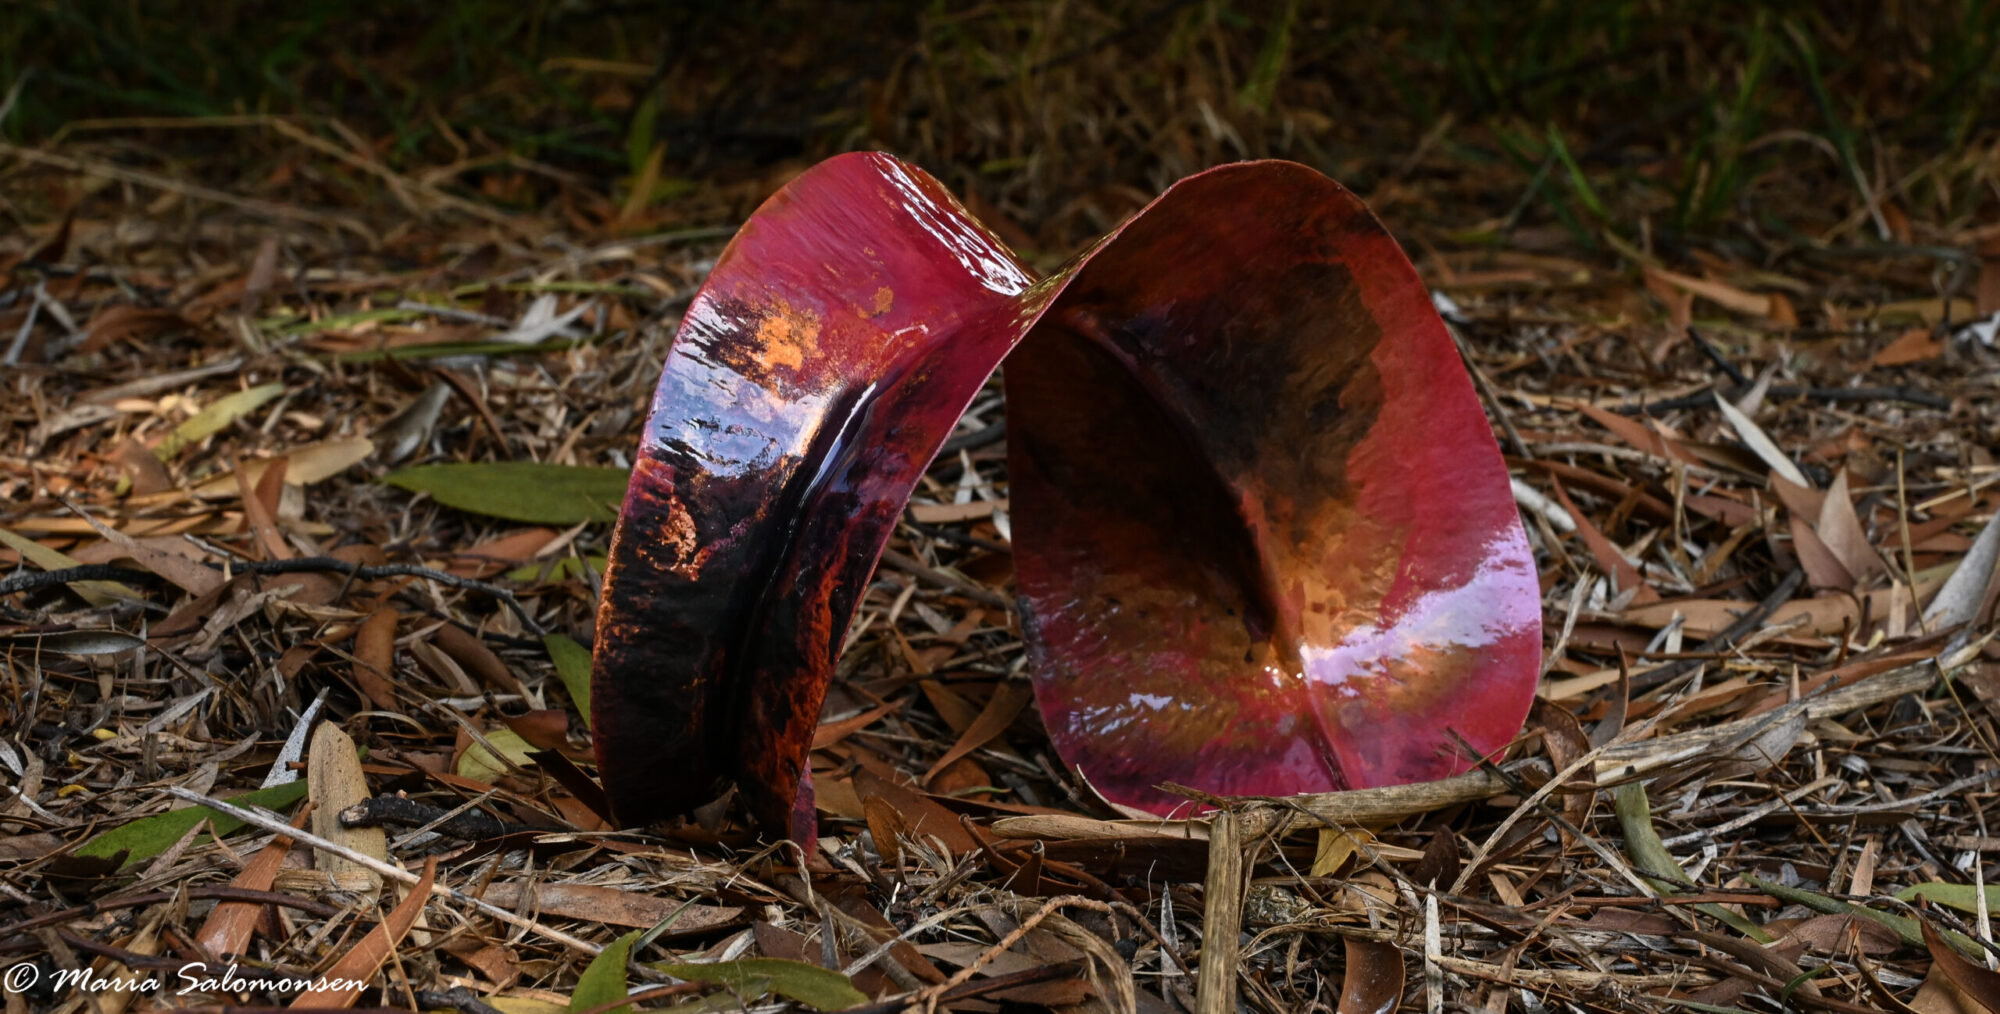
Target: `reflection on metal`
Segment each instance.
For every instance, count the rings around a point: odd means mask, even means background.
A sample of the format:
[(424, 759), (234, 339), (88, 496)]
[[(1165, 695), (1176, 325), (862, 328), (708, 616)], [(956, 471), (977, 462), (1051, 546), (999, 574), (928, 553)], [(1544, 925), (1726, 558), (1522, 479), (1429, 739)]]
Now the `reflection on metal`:
[(1499, 454), (1457, 355), (1408, 260), (1358, 199), (1314, 171), (1287, 162), (1239, 163), (1185, 179), (1056, 276), (1039, 282), (927, 174), (883, 154), (853, 154), (822, 163), (773, 196), (729, 245), (689, 312), (662, 376), (606, 574), (594, 663), (594, 711), (601, 776), (622, 820), (645, 821), (705, 804), (734, 780), (765, 830), (806, 841), (815, 827), (806, 755), (847, 622), (905, 501), (965, 407), (1004, 357), (1007, 361), (1009, 470), (1017, 585), (1038, 700), (1058, 752), (1112, 801), (1164, 812), (1182, 802), (1154, 788), (1170, 780), (1218, 794), (1289, 794), (1446, 776), (1470, 765), (1459, 743), (1492, 751), (1517, 732), (1532, 695), (1540, 646), (1538, 585)]

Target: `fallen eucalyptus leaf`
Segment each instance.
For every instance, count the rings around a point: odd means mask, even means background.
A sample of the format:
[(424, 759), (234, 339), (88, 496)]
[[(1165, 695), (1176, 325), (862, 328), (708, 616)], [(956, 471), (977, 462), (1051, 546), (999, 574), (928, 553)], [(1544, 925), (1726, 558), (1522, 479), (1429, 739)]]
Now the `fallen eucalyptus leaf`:
[[(1662, 894), (1675, 894), (1697, 886), (1667, 850), (1651, 821), (1649, 805), (1643, 782), (1631, 781), (1620, 785), (1615, 792), (1615, 811), (1626, 842), (1626, 850), (1641, 877)], [(1695, 910), (1712, 917), (1761, 944), (1769, 944), (1774, 938), (1761, 927), (1739, 914), (1711, 902), (1694, 905)]]
[(625, 497), (629, 472), (614, 468), (556, 465), (531, 462), (482, 462), (426, 465), (403, 469), (384, 476), (384, 482), (408, 490), (427, 493), (442, 504), (473, 513), (526, 522), (561, 524), (611, 520), (617, 516), (613, 505)]
[(1748, 415), (1717, 393), (1714, 397), (1718, 407), (1725, 418), (1743, 441), (1777, 476), (1798, 486), (1812, 488), (1812, 483), (1777, 445)]
[(237, 419), (284, 393), (284, 384), (271, 383), (254, 387), (219, 398), (177, 426), (154, 450), (155, 456), (163, 461), (171, 460), (184, 449), (220, 431)]
[(1959, 991), (1990, 1014), (2000, 1014), (2000, 974), (1984, 966), (1974, 964), (1958, 953), (1926, 922), (1921, 925), (1925, 946), (1936, 965)]
[(144, 638), (114, 630), (70, 630), (45, 633), (26, 633), (9, 635), (4, 638), (6, 643), (23, 645), (37, 650), (80, 656), (114, 654), (142, 647), (147, 643)]
[(338, 958), (328, 970), (290, 1004), (290, 1009), (342, 1009), (351, 1007), (364, 991), (366, 985), (389, 959), (417, 921), (429, 899), (437, 868), (437, 857), (427, 857), (420, 879), (408, 888), (404, 897), (378, 924)]
[(379, 443), (384, 462), (394, 464), (406, 459), (427, 441), (451, 393), (451, 386), (442, 380), (434, 382), (400, 411), (378, 427), (372, 435), (372, 441)]
[[(81, 856), (109, 857), (124, 853), (124, 867), (155, 857), (173, 845), (193, 827), (205, 820), (211, 821), (216, 835), (227, 835), (244, 826), (242, 822), (204, 806), (196, 805), (173, 810), (132, 821), (92, 838), (77, 849), (75, 854)], [(305, 796), (308, 783), (300, 780), (229, 798), (225, 802), (241, 807), (256, 806), (276, 810), (289, 806)]]
[[(1896, 893), (1895, 898), (1906, 902), (1927, 901), (1969, 913), (1977, 913), (1979, 909), (1979, 890), (1975, 885), (1938, 882), (1924, 882), (1907, 887)], [(1988, 912), (2000, 911), (2000, 885), (1989, 885), (1985, 889)]]
[[(631, 947), (642, 931), (633, 931), (620, 936), (598, 953), (581, 974), (571, 997), (569, 1011), (576, 1012), (595, 1009), (628, 996), (627, 964)], [(632, 1010), (630, 1005), (620, 1005), (605, 1012), (611, 1014)]]
[(590, 692), (590, 652), (573, 639), (564, 634), (552, 633), (544, 636), (544, 645), (556, 669), (559, 678), (588, 727), (593, 723)]
[(484, 733), (485, 738), (505, 759), (505, 764), (482, 744), (474, 742), (462, 752), (454, 772), (460, 776), (491, 784), (509, 772), (508, 763), (515, 768), (528, 768), (532, 762), (529, 755), (535, 748), (512, 729), (500, 728)]
[[(1903, 942), (1912, 946), (1925, 946), (1925, 937), (1928, 927), (1913, 918), (1886, 913), (1867, 906), (1846, 902), (1812, 891), (1780, 885), (1755, 876), (1746, 876), (1745, 880), (1753, 887), (1787, 903), (1802, 905), (1815, 911), (1831, 914), (1850, 914), (1873, 921), (1894, 931)], [(1957, 932), (1946, 930), (1941, 936), (1962, 954), (1981, 955), (1984, 950), (1977, 941)]]
[(692, 964), (684, 963), (660, 963), (649, 966), (679, 979), (720, 984), (745, 1001), (771, 992), (821, 1011), (833, 1011), (866, 1003), (869, 998), (855, 988), (848, 977), (837, 972), (801, 962), (777, 958), (744, 958), (725, 962)]
[(1924, 610), (1923, 621), (1934, 628), (1951, 628), (1971, 621), (1975, 616), (1989, 585), (2000, 576), (2000, 514), (1996, 514), (1983, 528), (1971, 547)]

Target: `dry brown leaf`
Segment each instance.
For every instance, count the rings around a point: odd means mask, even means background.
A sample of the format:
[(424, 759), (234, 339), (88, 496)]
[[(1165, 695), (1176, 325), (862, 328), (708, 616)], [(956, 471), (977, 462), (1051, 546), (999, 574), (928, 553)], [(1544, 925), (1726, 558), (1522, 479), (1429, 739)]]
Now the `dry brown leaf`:
[(893, 865), (899, 862), (903, 850), (902, 843), (911, 837), (910, 829), (895, 806), (881, 796), (873, 796), (862, 799), (863, 813), (877, 852), (885, 862)]
[(926, 679), (919, 681), (919, 687), (933, 707), (954, 733), (963, 735), (978, 717), (981, 709), (956, 692), (937, 680)]
[(1007, 729), (1033, 699), (1033, 690), (1024, 682), (1002, 681), (995, 688), (986, 706), (962, 733), (956, 743), (934, 763), (921, 781), (929, 785), (945, 768), (995, 739)]
[(135, 440), (128, 439), (119, 444), (112, 457), (125, 471), (132, 484), (131, 491), (134, 496), (148, 496), (174, 488), (174, 483), (164, 464), (146, 447)]
[(684, 936), (736, 924), (744, 917), (744, 907), (690, 904), (686, 900), (643, 892), (583, 884), (497, 881), (483, 891), (484, 901), (519, 912), (631, 928), (650, 928), (679, 913), (667, 930), (667, 936)]
[(380, 923), (344, 954), (316, 981), (314, 987), (297, 997), (290, 1005), (291, 1009), (338, 1009), (351, 1006), (366, 986), (349, 986), (353, 982), (366, 983), (373, 978), (416, 922), (429, 897), (435, 876), (437, 857), (429, 857), (418, 881), (401, 901)]
[(1880, 923), (1849, 914), (1822, 914), (1802, 920), (1785, 931), (1785, 937), (1802, 945), (1806, 951), (1827, 956), (1844, 956), (1857, 949), (1863, 954), (1878, 956), (1893, 954), (1904, 946), (1894, 930)]
[(392, 680), (394, 669), (394, 646), (398, 616), (394, 608), (383, 606), (372, 612), (355, 633), (355, 662), (351, 672), (356, 683), (377, 708), (393, 712), (400, 710)]
[(1865, 583), (1883, 573), (1884, 568), (1880, 557), (1868, 540), (1851, 500), (1847, 473), (1844, 468), (1836, 476), (1825, 493), (1820, 511), (1814, 523), (1815, 533), (1856, 583)]
[(1806, 521), (1796, 515), (1789, 517), (1789, 530), (1792, 536), (1792, 549), (1806, 573), (1811, 587), (1817, 590), (1847, 591), (1854, 587), (1855, 579), (1832, 551)]
[(1943, 973), (1964, 997), (1991, 1014), (2000, 1014), (2000, 973), (1973, 963), (1960, 954), (1938, 934), (1928, 921), (1920, 920), (1924, 941), (1936, 967), (1942, 969)]
[(285, 465), (283, 459), (278, 459), (267, 468), (261, 478), (253, 483), (248, 471), (239, 463), (236, 474), (243, 505), (245, 525), (253, 532), (267, 560), (291, 559), (296, 555), (278, 530), (276, 520)]
[(512, 948), (503, 945), (486, 943), (464, 936), (457, 936), (444, 943), (441, 948), (477, 972), (497, 989), (504, 990), (520, 979), (519, 957)]
[[(225, 901), (216, 905), (195, 935), (196, 942), (210, 954), (220, 957), (244, 954), (256, 924), (267, 909), (263, 905), (247, 902)], [(261, 891), (269, 890), (292, 845), (290, 837), (278, 836), (257, 852), (231, 882), (232, 887)], [(293, 827), (302, 827), (309, 811), (302, 810)]]
[(866, 728), (888, 715), (901, 710), (907, 703), (905, 698), (899, 698), (852, 717), (819, 725), (815, 731), (813, 749), (822, 749), (835, 745), (853, 733)]
[(1634, 592), (1631, 602), (1638, 604), (1658, 602), (1659, 596), (1644, 580), (1640, 572), (1575, 504), (1559, 481), (1554, 487), (1562, 504), (1577, 524), (1577, 534), (1582, 538), (1601, 572), (1611, 577), (1616, 593), (1623, 593), (1629, 590)]
[(199, 549), (184, 539), (172, 537), (148, 537), (135, 539), (105, 525), (99, 529), (106, 541), (79, 548), (73, 557), (82, 563), (108, 563), (120, 559), (130, 559), (142, 568), (193, 595), (205, 595), (223, 586), (228, 580), (221, 571), (204, 566), (198, 561)]
[(959, 822), (955, 814), (926, 794), (877, 775), (870, 770), (856, 771), (853, 780), (854, 786), (865, 807), (871, 799), (883, 799), (898, 813), (913, 835), (926, 842), (934, 836), (941, 841), (948, 852), (954, 855), (962, 855), (977, 848), (978, 844)]
[[(1592, 745), (1579, 720), (1572, 712), (1538, 695), (1533, 699), (1529, 719), (1531, 725), (1542, 728), (1544, 745), (1553, 767), (1560, 771), (1579, 760), (1591, 751)], [(1559, 800), (1564, 816), (1577, 826), (1584, 826), (1595, 797), (1596, 781), (1594, 764), (1581, 770), (1560, 788)]]
[(1769, 317), (1772, 313), (1771, 298), (1746, 291), (1722, 282), (1691, 277), (1649, 266), (1644, 271), (1649, 278), (1657, 278), (1667, 285), (1682, 290), (1736, 312), (1759, 317)]
[(1576, 409), (1633, 448), (1667, 459), (1678, 460), (1688, 464), (1701, 464), (1700, 460), (1678, 442), (1669, 439), (1640, 420), (1613, 412), (1594, 405), (1578, 403)]
[[(1915, 328), (1904, 331), (1897, 339), (1876, 352), (1871, 359), (1871, 364), (1876, 367), (1892, 367), (1933, 360), (1942, 354), (1944, 345), (1928, 328)], [(1993, 311), (1981, 310), (1982, 315)]]
[(532, 700), (526, 688), (501, 659), (477, 636), (448, 622), (436, 627), (431, 636), (435, 645), (472, 675), (491, 688)]

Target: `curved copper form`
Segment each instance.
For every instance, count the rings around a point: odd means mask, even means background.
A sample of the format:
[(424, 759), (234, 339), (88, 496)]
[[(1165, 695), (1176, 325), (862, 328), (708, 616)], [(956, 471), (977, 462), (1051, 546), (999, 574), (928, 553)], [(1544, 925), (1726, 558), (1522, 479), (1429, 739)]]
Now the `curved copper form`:
[(1112, 800), (1163, 812), (1176, 803), (1154, 786), (1176, 780), (1220, 794), (1281, 794), (1429, 778), (1465, 768), (1454, 733), (1479, 751), (1500, 747), (1518, 730), (1532, 694), (1539, 648), (1539, 591), (1496, 446), (1454, 350), (1409, 262), (1360, 202), (1323, 176), (1288, 162), (1231, 165), (1186, 179), (1055, 277), (1039, 283), (930, 176), (885, 154), (852, 154), (824, 162), (779, 191), (741, 230), (690, 307), (661, 378), (606, 571), (592, 681), (600, 773), (620, 818), (636, 823), (700, 806), (735, 779), (763, 828), (807, 841), (815, 831), (806, 754), (846, 626), (884, 543), (923, 471), (985, 379), (1007, 355), (1016, 566), (1039, 701), (1059, 753)]

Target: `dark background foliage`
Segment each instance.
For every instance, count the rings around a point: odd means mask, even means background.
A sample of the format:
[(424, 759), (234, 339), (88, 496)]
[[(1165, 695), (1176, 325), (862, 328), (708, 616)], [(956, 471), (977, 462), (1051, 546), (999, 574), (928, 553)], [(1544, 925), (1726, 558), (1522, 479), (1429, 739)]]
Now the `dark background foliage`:
[[(879, 146), (917, 159), (1054, 245), (1091, 233), (1175, 176), (1230, 158), (1277, 156), (1309, 162), (1368, 194), (1422, 175), (1513, 180), (1517, 203), (1484, 209), (1508, 227), (1545, 219), (1588, 246), (1603, 223), (1636, 221), (1665, 236), (1769, 220), (1794, 230), (1850, 211), (1820, 196), (1892, 184), (1933, 155), (1981, 143), (1993, 130), (2000, 6), (1985, 1), (1755, 4), (1613, 0), (1521, 3), (1102, 0), (1094, 3), (689, 3), (499, 2), (75, 2), (17, 2), (0, 19), (0, 81), (19, 89), (4, 135), (30, 145), (115, 117), (117, 136), (194, 159), (247, 155), (209, 150), (219, 136), (162, 138), (161, 119), (273, 114), (330, 123), (398, 171), (506, 155), (622, 188), (644, 181), (662, 205), (710, 183), (795, 167), (840, 150)], [(1908, 197), (1954, 216), (1974, 214), (1993, 199), (1984, 172), (1922, 173)], [(488, 193), (528, 205), (549, 199), (546, 175), (533, 187)], [(457, 182), (478, 186), (496, 169), (464, 171)], [(1454, 204), (1451, 188), (1431, 188), (1424, 199)]]

